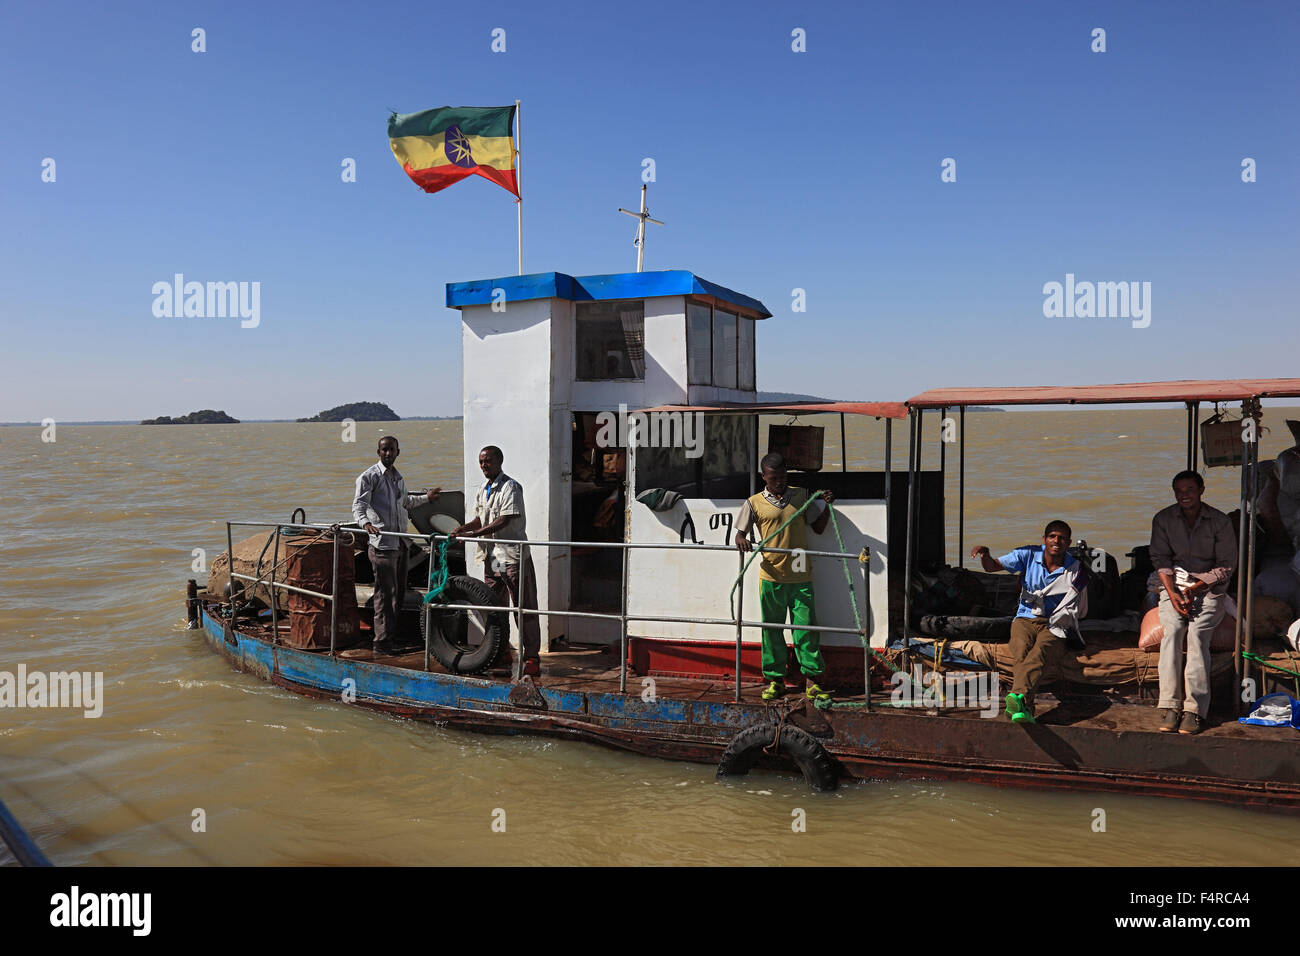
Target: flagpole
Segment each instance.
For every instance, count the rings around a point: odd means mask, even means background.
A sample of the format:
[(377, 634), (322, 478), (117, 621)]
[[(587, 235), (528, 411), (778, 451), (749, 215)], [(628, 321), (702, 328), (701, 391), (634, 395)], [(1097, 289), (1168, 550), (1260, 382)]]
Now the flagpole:
[(519, 192), (517, 199), (518, 266), (518, 274), (523, 275), (522, 209), (522, 190), (519, 166), (521, 157), (521, 101), (516, 98), (516, 113), (515, 117), (516, 129), (516, 187)]

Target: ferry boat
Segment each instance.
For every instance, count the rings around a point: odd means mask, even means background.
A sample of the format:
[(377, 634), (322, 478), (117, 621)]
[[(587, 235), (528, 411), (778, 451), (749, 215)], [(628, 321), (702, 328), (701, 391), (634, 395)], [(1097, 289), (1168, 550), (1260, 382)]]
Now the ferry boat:
[[(1024, 728), (1000, 715), (996, 629), (1019, 592), (1013, 577), (964, 569), (964, 411), (971, 406), (1184, 403), (1188, 411), (1188, 467), (1197, 467), (1199, 403), (1242, 403), (1244, 416), (1258, 425), (1264, 399), (1300, 397), (1300, 379), (1149, 383), (1087, 387), (933, 390), (904, 401), (759, 401), (754, 364), (756, 328), (771, 315), (761, 302), (683, 270), (575, 277), (554, 272), (448, 284), (445, 302), (460, 313), (463, 334), (465, 495), (447, 494), (412, 513), (409, 624), (424, 640), (409, 653), (377, 656), (364, 639), (369, 574), (365, 537), (348, 519), (331, 523), (227, 521), (227, 552), (203, 590), (192, 580), (187, 598), (191, 623), (236, 667), (300, 694), (481, 731), (568, 736), (655, 757), (717, 763), (721, 774), (797, 768), (816, 790), (846, 779), (939, 778), (1021, 787), (1141, 793), (1289, 810), (1300, 810), (1300, 738), (1292, 727), (1243, 726), (1236, 719), (1242, 680), (1254, 681), (1260, 693), (1300, 687), (1281, 641), (1251, 642), (1257, 494), (1246, 492), (1259, 444), (1243, 441), (1241, 618), (1225, 677), (1215, 687), (1216, 712), (1200, 736), (1156, 733), (1155, 655), (1138, 651), (1133, 631), (1097, 641), (1062, 674), (1045, 674), (1038, 723)], [(791, 485), (834, 492), (833, 525), (809, 540), (819, 626), (835, 703), (823, 711), (801, 695), (762, 701), (756, 571), (734, 547), (733, 515), (759, 485), (758, 460), (775, 448), (788, 457)], [(504, 470), (524, 487), (528, 541), (519, 541), (535, 567), (538, 609), (504, 608), (483, 585), (478, 541), (448, 542), (481, 478), (477, 451), (488, 444), (504, 449)], [(539, 616), (544, 650), (540, 678), (500, 666), (524, 613)], [(883, 451), (883, 468), (851, 471), (845, 421), (850, 414), (869, 420)], [(944, 490), (950, 443), (958, 460), (957, 564), (947, 564)], [(975, 582), (985, 596), (983, 616), (937, 612), (933, 597)], [(841, 470), (822, 470), (826, 426), (839, 427)], [(906, 459), (894, 464), (893, 423), (907, 425)], [(959, 439), (925, 445), (927, 418)], [(1097, 670), (1107, 652), (1132, 666)]]

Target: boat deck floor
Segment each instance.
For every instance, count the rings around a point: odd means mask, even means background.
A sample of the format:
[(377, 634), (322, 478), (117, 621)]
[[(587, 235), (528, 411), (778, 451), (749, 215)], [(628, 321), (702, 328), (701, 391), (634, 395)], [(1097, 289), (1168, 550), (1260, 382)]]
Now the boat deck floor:
[[(1084, 727), (1110, 731), (1158, 733), (1159, 713), (1152, 700), (1139, 700), (1110, 693), (1080, 695), (1040, 693), (1037, 700), (1038, 722), (1045, 725)], [(620, 676), (616, 648), (584, 647), (548, 653), (542, 657), (542, 675), (531, 679), (540, 688), (581, 693), (620, 693)], [(722, 703), (735, 702), (735, 680), (656, 675), (654, 682), (656, 696), (669, 699)], [(1300, 744), (1300, 732), (1293, 728), (1239, 724), (1232, 714), (1211, 712), (1201, 736), (1222, 739), (1289, 740)], [(340, 652), (342, 657), (413, 670), (425, 670), (423, 649), (395, 655), (375, 655), (368, 647)], [(893, 708), (887, 693), (872, 694), (872, 709), (885, 710), (899, 709), (950, 719), (987, 719), (979, 707)], [(761, 694), (765, 681), (741, 680), (741, 703), (787, 708), (803, 699), (802, 687), (791, 684), (788, 696), (772, 703), (762, 701)], [(860, 713), (864, 698), (859, 687), (858, 692), (833, 693), (837, 703), (858, 705), (852, 709)], [(629, 671), (626, 694), (641, 694), (644, 678)], [(513, 675), (502, 668), (477, 677), (509, 683)], [(450, 673), (431, 657), (430, 671)], [(1007, 721), (999, 706), (997, 720)]]

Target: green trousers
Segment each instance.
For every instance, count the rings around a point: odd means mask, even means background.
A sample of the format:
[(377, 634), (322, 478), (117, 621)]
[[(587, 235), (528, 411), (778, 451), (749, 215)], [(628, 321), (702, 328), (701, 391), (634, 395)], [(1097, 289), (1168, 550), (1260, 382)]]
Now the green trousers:
[[(760, 579), (760, 598), (761, 618), (765, 624), (785, 624), (788, 613), (792, 629), (796, 660), (804, 676), (810, 680), (818, 679), (826, 668), (820, 649), (820, 632), (799, 629), (801, 625), (817, 625), (812, 582), (783, 584)], [(788, 657), (783, 627), (764, 627), (762, 637), (762, 673), (766, 680), (785, 681)]]

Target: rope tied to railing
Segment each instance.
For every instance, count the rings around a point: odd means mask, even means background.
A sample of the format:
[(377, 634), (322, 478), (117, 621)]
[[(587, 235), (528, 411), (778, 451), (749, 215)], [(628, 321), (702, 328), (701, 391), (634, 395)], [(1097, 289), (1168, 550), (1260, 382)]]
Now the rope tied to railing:
[[(429, 579), (429, 588), (423, 600), (424, 604), (431, 603), (441, 596), (449, 581), (449, 567), (446, 555), (451, 538), (444, 538), (436, 547), (431, 549), (431, 567)], [(430, 541), (432, 546), (432, 535)]]
[[(1241, 651), (1241, 657), (1265, 667), (1300, 678), (1300, 672), (1294, 671), (1276, 664), (1256, 653), (1251, 651)], [(1290, 655), (1288, 651), (1288, 659)]]

